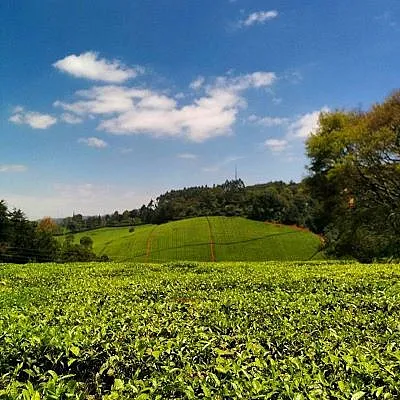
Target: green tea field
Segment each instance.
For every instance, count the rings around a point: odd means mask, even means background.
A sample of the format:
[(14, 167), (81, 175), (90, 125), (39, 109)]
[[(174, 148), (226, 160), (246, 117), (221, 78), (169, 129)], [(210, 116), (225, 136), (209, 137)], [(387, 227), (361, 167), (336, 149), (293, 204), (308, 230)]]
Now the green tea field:
[(0, 265), (0, 399), (141, 399), (328, 399), (400, 399), (400, 265), (369, 265), (323, 262), (211, 263), (179, 262), (164, 264), (113, 263)]
[(238, 217), (201, 217), (178, 221), (160, 225), (148, 225), (135, 227), (135, 232), (129, 232), (129, 228), (106, 228), (75, 234), (77, 242), (82, 236), (90, 236), (94, 241), (94, 251), (100, 255), (105, 254), (115, 261), (163, 262), (180, 260), (201, 261), (253, 261), (276, 260), (308, 260), (322, 257), (318, 252), (320, 241), (319, 237), (309, 232), (286, 226), (280, 226), (250, 220)]

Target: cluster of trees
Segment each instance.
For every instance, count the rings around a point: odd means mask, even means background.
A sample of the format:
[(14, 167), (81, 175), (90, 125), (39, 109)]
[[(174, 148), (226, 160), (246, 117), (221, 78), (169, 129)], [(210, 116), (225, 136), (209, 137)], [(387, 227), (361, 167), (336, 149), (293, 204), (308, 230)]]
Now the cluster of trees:
[(117, 211), (110, 215), (90, 217), (84, 217), (79, 214), (64, 219), (61, 224), (71, 232), (76, 232), (106, 226), (125, 226), (143, 224), (160, 224), (165, 222), (193, 217), (216, 215), (223, 216), (241, 216), (263, 221), (272, 221), (285, 224), (294, 224), (313, 228), (313, 213), (314, 203), (304, 184), (276, 182), (246, 187), (241, 179), (227, 181), (220, 185), (191, 187), (178, 190), (172, 190), (165, 193), (138, 209), (126, 210), (121, 214)]
[(92, 247), (93, 243), (91, 239), (83, 237), (78, 245), (73, 242), (73, 237), (69, 236), (63, 241), (58, 241), (53, 235), (60, 229), (51, 218), (45, 218), (38, 222), (29, 221), (21, 210), (9, 210), (4, 200), (0, 200), (0, 262), (20, 263), (35, 262), (45, 262), (54, 261), (58, 262), (75, 261), (90, 261), (99, 259), (94, 253)]
[(298, 225), (312, 227), (312, 216), (313, 202), (303, 184), (278, 182), (274, 182), (246, 187), (241, 179), (237, 180), (227, 181), (221, 185), (189, 188), (180, 190), (170, 191), (160, 196), (153, 205), (151, 218), (153, 223), (162, 223), (167, 221), (191, 217), (212, 215), (229, 216), (241, 216), (256, 220)]
[(307, 141), (307, 152), (310, 159), (310, 176), (307, 181), (311, 196), (316, 200), (316, 230), (324, 233), (327, 245), (327, 251), (335, 255), (344, 256), (352, 256), (363, 261), (386, 258), (400, 258), (400, 91), (396, 91), (382, 103), (374, 105), (369, 111), (337, 111), (320, 115), (319, 130)]
[[(142, 219), (138, 215), (137, 210), (130, 211), (126, 210), (122, 213), (116, 211), (112, 214), (93, 216), (84, 216), (81, 214), (75, 214), (71, 217), (64, 218), (60, 222), (60, 226), (66, 229), (70, 232), (79, 232), (104, 227), (119, 227), (137, 225), (142, 224)], [(63, 229), (59, 229), (59, 234), (63, 234)]]

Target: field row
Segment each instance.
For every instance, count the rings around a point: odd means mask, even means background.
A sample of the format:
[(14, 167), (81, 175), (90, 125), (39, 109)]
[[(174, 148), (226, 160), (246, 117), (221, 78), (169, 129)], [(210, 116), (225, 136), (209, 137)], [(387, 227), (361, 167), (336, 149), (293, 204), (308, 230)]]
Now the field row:
[(286, 399), (397, 399), (400, 395), (400, 266), (316, 263), (273, 263), (172, 263), (163, 265), (118, 263), (90, 264), (0, 266), (0, 399), (74, 398), (79, 399)]
[(281, 226), (232, 217), (202, 217), (183, 220), (160, 225), (149, 225), (136, 227), (134, 232), (129, 232), (129, 228), (106, 228), (83, 233), (76, 235), (77, 241), (81, 236), (89, 235), (94, 239), (94, 251), (99, 254), (107, 254), (114, 261), (161, 262), (179, 260), (202, 261), (239, 261), (284, 260), (308, 260), (317, 254), (320, 241), (316, 235), (289, 227)]

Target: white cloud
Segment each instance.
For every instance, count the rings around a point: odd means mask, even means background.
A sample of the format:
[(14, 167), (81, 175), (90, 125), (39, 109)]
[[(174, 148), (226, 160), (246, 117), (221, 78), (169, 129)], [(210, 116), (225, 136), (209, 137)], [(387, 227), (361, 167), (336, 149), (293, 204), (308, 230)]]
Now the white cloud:
[(23, 172), (27, 170), (27, 168), (25, 165), (17, 164), (0, 164), (0, 173), (13, 172)]
[(103, 140), (96, 137), (90, 137), (88, 138), (82, 138), (78, 139), (78, 142), (81, 143), (85, 144), (90, 147), (99, 148), (104, 148), (108, 146), (108, 144)]
[(190, 153), (180, 153), (182, 154), (178, 154), (177, 157), (182, 159), (186, 159), (193, 160), (198, 158), (198, 156), (194, 154)]
[(83, 122), (83, 119), (75, 115), (68, 113), (63, 113), (60, 118), (61, 118), (61, 120), (69, 124), (78, 124)]
[(277, 152), (275, 153), (281, 152), (286, 149), (288, 145), (288, 141), (283, 139), (268, 139), (264, 142), (264, 146), (266, 147), (273, 152)]
[(140, 108), (146, 109), (165, 110), (173, 110), (176, 106), (176, 101), (164, 95), (152, 94), (149, 93), (146, 97), (144, 97), (138, 102), (137, 106)]
[(255, 115), (251, 115), (248, 119), (249, 121), (257, 124), (258, 125), (266, 127), (273, 127), (278, 126), (285, 125), (289, 122), (288, 118), (277, 117), (273, 117), (267, 116), (262, 118)]
[(303, 75), (300, 71), (296, 70), (290, 70), (283, 74), (283, 78), (293, 84), (297, 84), (303, 81)]
[(75, 77), (112, 83), (121, 83), (137, 76), (143, 69), (139, 67), (135, 69), (124, 66), (120, 61), (116, 60), (111, 61), (104, 58), (100, 58), (96, 52), (90, 51), (77, 55), (70, 55), (54, 63), (53, 66), (61, 71), (69, 74)]
[(230, 134), (240, 109), (247, 104), (242, 94), (246, 89), (267, 87), (273, 84), (277, 76), (271, 72), (258, 72), (246, 75), (217, 77), (213, 85), (206, 86), (204, 95), (185, 105), (179, 106), (174, 98), (152, 90), (131, 87), (117, 86), (96, 86), (91, 89), (77, 92), (77, 96), (82, 99), (72, 103), (55, 102), (54, 106), (59, 107), (68, 112), (83, 116), (96, 115), (100, 117), (98, 129), (119, 135), (142, 134), (147, 134), (160, 137), (164, 136), (183, 137), (196, 142), (200, 142), (218, 136)]
[(249, 14), (247, 18), (241, 21), (240, 25), (245, 26), (251, 26), (257, 24), (263, 24), (268, 21), (274, 19), (278, 17), (278, 11), (274, 10), (269, 10), (271, 11), (259, 11)]
[(199, 76), (199, 77), (195, 79), (195, 80), (190, 83), (189, 87), (194, 90), (196, 90), (200, 89), (203, 85), (205, 81), (205, 78), (203, 76)]
[(292, 142), (300, 139), (304, 140), (306, 138), (318, 128), (319, 116), (321, 112), (329, 112), (329, 108), (323, 106), (323, 108), (298, 116), (295, 118), (265, 117), (261, 118), (255, 115), (252, 115), (247, 119), (251, 122), (264, 126), (271, 127), (283, 125), (287, 125), (286, 132), (283, 138), (277, 139), (278, 138), (268, 139), (261, 145), (264, 147), (275, 153), (279, 153), (287, 149)]
[(122, 86), (108, 85), (106, 86), (95, 86), (90, 89), (78, 91), (77, 96), (85, 99), (72, 103), (66, 103), (59, 101), (54, 102), (54, 106), (62, 108), (66, 111), (80, 115), (91, 114), (105, 114), (122, 113), (130, 110), (134, 107), (134, 103), (153, 94), (151, 91), (143, 89), (129, 88)]
[(10, 122), (17, 124), (25, 124), (29, 126), (34, 129), (47, 129), (53, 125), (57, 122), (57, 118), (47, 114), (42, 114), (37, 112), (29, 111), (24, 111), (23, 107), (18, 106), (14, 109), (14, 113), (9, 119)]
[(277, 78), (275, 73), (269, 72), (258, 71), (253, 73), (245, 75), (241, 75), (236, 77), (228, 76), (218, 77), (216, 81), (216, 86), (221, 88), (225, 88), (234, 91), (242, 91), (250, 88), (254, 88), (269, 87), (275, 82)]
[(321, 112), (329, 112), (329, 108), (323, 107), (322, 109), (310, 112), (302, 115), (298, 117), (295, 121), (291, 123), (288, 129), (288, 136), (298, 138), (306, 138), (318, 128), (318, 124), (319, 116)]

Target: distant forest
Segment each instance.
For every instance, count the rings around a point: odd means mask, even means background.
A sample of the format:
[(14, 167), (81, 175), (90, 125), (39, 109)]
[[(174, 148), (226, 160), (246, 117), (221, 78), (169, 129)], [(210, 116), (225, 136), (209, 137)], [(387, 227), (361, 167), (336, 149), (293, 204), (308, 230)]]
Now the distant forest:
[(121, 213), (117, 211), (110, 215), (98, 216), (84, 216), (79, 214), (60, 220), (60, 225), (64, 227), (71, 232), (78, 232), (101, 227), (126, 226), (145, 224), (158, 224), (192, 217), (207, 216), (240, 216), (261, 221), (271, 221), (284, 224), (297, 225), (309, 228), (315, 231), (318, 230), (318, 224), (313, 213), (315, 205), (304, 183), (295, 183), (273, 182), (246, 187), (241, 179), (228, 180), (224, 183), (210, 187), (206, 186), (200, 186), (168, 191), (138, 209), (126, 210)]

